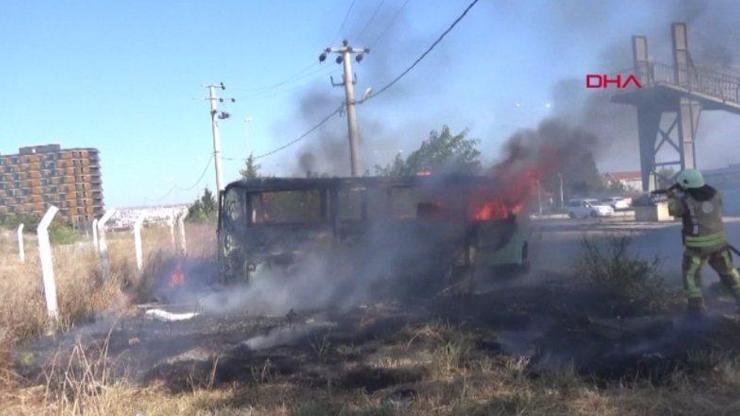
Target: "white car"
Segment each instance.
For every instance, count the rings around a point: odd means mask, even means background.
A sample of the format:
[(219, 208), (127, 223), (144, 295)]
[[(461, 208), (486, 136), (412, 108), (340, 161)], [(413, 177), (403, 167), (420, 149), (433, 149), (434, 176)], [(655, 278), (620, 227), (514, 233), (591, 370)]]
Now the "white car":
[(614, 214), (614, 208), (608, 204), (602, 203), (595, 199), (571, 199), (568, 204), (568, 214), (570, 218), (606, 217)]
[(628, 197), (620, 197), (616, 196), (614, 197), (610, 197), (603, 200), (602, 201), (603, 204), (609, 205), (615, 210), (622, 210), (629, 209), (632, 205), (632, 198)]

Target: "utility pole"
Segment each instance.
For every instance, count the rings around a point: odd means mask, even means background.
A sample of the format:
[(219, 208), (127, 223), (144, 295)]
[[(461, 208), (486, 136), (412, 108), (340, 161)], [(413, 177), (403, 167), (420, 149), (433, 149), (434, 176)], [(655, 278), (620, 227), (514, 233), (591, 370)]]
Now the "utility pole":
[(363, 60), (364, 54), (370, 51), (368, 48), (355, 48), (350, 46), (348, 41), (344, 39), (342, 47), (332, 48), (326, 48), (319, 58), (320, 63), (327, 59), (327, 53), (334, 53), (338, 55), (335, 62), (343, 65), (343, 82), (337, 83), (331, 78), (332, 87), (344, 86), (346, 99), (345, 103), (346, 107), (350, 152), (351, 176), (360, 176), (361, 172), (361, 164), (359, 152), (359, 135), (355, 105), (356, 103), (354, 96), (354, 86), (357, 81), (352, 71), (351, 56), (356, 53), (355, 59), (359, 63)]
[[(223, 98), (219, 99), (216, 95), (216, 88), (220, 88), (221, 90), (225, 90), (225, 84), (221, 83), (217, 85), (208, 85), (209, 93), (210, 111), (212, 128), (213, 146), (213, 153), (216, 177), (216, 184), (218, 193), (224, 190), (224, 186), (221, 163), (221, 150), (220, 133), (218, 125), (218, 119), (226, 119), (231, 115), (226, 112), (219, 112), (217, 106), (217, 102), (224, 102)], [(235, 98), (231, 98), (230, 101), (235, 102)]]

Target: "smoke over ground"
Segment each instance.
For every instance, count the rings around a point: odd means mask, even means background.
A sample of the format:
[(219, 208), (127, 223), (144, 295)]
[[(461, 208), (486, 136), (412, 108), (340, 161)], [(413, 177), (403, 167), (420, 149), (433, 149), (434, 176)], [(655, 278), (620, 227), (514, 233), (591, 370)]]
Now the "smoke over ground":
[[(343, 311), (369, 302), (423, 299), (432, 297), (449, 282), (450, 273), (458, 263), (464, 246), (467, 222), (461, 219), (418, 220), (408, 221), (375, 217), (366, 223), (350, 223), (336, 231), (342, 236), (335, 242), (331, 236), (305, 238), (300, 231), (282, 229), (278, 227), (262, 231), (270, 235), (271, 246), (265, 248), (272, 259), (259, 262), (250, 283), (240, 286), (234, 286), (199, 299), (199, 303), (205, 312), (215, 313), (244, 312), (254, 315), (287, 315), (290, 311), (303, 312), (324, 309)], [(416, 215), (417, 202), (396, 202), (407, 215)], [(368, 201), (368, 210), (373, 210), (382, 201), (378, 199)], [(264, 238), (265, 234), (253, 235), (252, 239)], [(436, 188), (430, 192), (441, 191), (445, 188)], [(368, 195), (373, 199), (379, 195)]]
[(321, 258), (317, 255), (311, 255), (302, 258), (298, 263), (293, 265), (293, 272), (281, 269), (268, 270), (265, 266), (258, 268), (255, 279), (249, 284), (233, 286), (224, 291), (215, 293), (199, 300), (204, 311), (212, 313), (226, 313), (245, 310), (251, 315), (284, 315), (293, 309), (302, 310), (328, 307), (335, 292), (336, 282), (332, 282), (325, 258)]
[(538, 184), (547, 189), (553, 190), (558, 188), (560, 175), (562, 175), (566, 189), (575, 193), (586, 193), (598, 187), (600, 181), (594, 158), (594, 152), (598, 150), (601, 141), (593, 134), (583, 129), (574, 127), (560, 120), (550, 119), (544, 121), (535, 129), (522, 129), (508, 139), (502, 149), (502, 159), (491, 168), (490, 173), (496, 185), (494, 196), (501, 198), (511, 204), (526, 204), (535, 195)]
[(271, 348), (277, 345), (288, 345), (305, 338), (307, 335), (323, 329), (330, 329), (337, 325), (331, 322), (312, 322), (308, 323), (293, 324), (289, 326), (279, 327), (275, 328), (263, 335), (257, 335), (244, 341), (244, 345), (251, 350), (258, 350)]

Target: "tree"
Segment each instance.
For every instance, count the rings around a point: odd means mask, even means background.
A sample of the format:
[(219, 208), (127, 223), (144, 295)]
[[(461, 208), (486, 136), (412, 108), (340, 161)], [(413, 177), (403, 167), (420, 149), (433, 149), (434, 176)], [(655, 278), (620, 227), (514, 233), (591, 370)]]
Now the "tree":
[(477, 147), (479, 140), (466, 138), (469, 130), (465, 129), (454, 136), (451, 132), (449, 127), (445, 125), (440, 132), (434, 131), (430, 132), (428, 139), (422, 142), (419, 148), (413, 152), (404, 160), (401, 156), (397, 155), (392, 163), (384, 167), (376, 165), (375, 170), (377, 175), (392, 176), (413, 176), (420, 172), (474, 174), (481, 170), (480, 153)]
[(374, 167), (376, 175), (381, 176), (403, 176), (405, 169), (405, 162), (400, 153), (398, 153), (391, 164), (385, 166), (377, 165)]
[(243, 179), (253, 178), (257, 178), (261, 176), (259, 172), (261, 165), (256, 163), (255, 157), (251, 154), (245, 159), (245, 164), (243, 168), (239, 171)]
[(621, 195), (625, 194), (629, 191), (628, 190), (624, 183), (618, 180), (610, 180), (612, 181), (608, 182), (607, 190), (610, 194), (617, 195)]
[(664, 167), (657, 171), (656, 180), (656, 185), (658, 189), (667, 189), (675, 183), (675, 179), (676, 171), (671, 168), (666, 168)]
[(192, 222), (203, 222), (215, 220), (217, 213), (217, 204), (213, 193), (206, 187), (204, 190), (203, 195), (190, 206), (186, 220)]

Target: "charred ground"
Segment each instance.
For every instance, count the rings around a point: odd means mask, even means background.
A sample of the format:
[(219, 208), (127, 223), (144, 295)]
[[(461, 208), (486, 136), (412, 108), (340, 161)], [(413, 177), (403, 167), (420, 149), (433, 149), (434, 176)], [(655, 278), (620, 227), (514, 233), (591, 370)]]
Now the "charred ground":
[[(361, 392), (399, 415), (420, 408), (431, 392), (446, 388), (460, 377), (486, 378), (479, 366), (508, 366), (518, 362), (520, 376), (536, 383), (570, 372), (576, 381), (607, 391), (615, 384), (647, 384), (656, 388), (674, 383), (677, 372), (694, 378), (714, 372), (719, 362), (736, 357), (740, 343), (740, 321), (732, 314), (717, 313), (702, 320), (687, 319), (678, 309), (656, 315), (637, 310), (625, 317), (614, 312), (628, 310), (630, 306), (588, 285), (574, 285), (569, 276), (553, 275), (539, 278), (536, 284), (506, 282), (503, 286), (483, 293), (444, 296), (425, 301), (377, 303), (359, 306), (348, 311), (306, 311), (285, 316), (255, 316), (245, 312), (216, 315), (205, 313), (183, 322), (162, 322), (150, 318), (142, 312), (62, 338), (62, 343), (42, 342), (24, 352), (40, 359), (39, 365), (19, 365), (19, 369), (28, 377), (49, 374), (49, 358), (56, 352), (57, 365), (67, 363), (66, 358), (74, 345), (83, 345), (91, 356), (105, 348), (113, 374), (143, 386), (163, 386), (172, 394), (185, 394), (199, 388), (264, 388), (269, 385), (290, 386), (303, 401), (294, 403), (299, 410), (308, 402), (320, 407), (320, 414), (339, 414), (347, 397)], [(263, 406), (265, 399), (246, 394), (222, 406)], [(157, 305), (169, 311), (179, 312), (176, 305)], [(725, 300), (717, 298), (717, 308), (726, 309)]]

